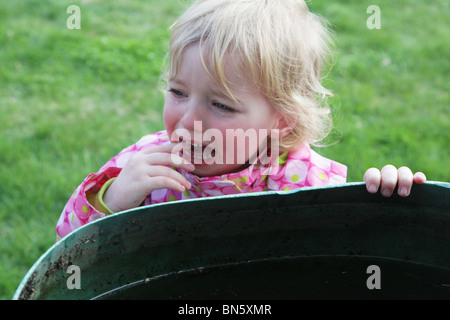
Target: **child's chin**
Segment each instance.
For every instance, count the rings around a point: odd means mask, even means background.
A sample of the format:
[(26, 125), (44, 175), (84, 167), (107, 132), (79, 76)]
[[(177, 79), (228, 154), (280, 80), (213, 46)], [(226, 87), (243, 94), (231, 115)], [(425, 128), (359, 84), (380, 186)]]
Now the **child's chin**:
[(195, 168), (195, 169), (192, 173), (200, 177), (217, 176), (222, 175), (220, 168), (217, 168), (217, 164), (212, 164), (203, 163), (199, 164), (194, 164)]
[(194, 164), (195, 168), (195, 169), (192, 173), (200, 177), (204, 177), (219, 176), (235, 172), (238, 172), (245, 169), (249, 165), (233, 165), (215, 164), (217, 163), (209, 164), (204, 163), (200, 164)]

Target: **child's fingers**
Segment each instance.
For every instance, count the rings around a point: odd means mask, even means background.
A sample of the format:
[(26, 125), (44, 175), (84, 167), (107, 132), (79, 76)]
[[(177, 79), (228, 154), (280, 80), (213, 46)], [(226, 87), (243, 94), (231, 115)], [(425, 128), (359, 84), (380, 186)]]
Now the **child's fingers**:
[[(176, 171), (168, 167), (159, 165), (160, 166), (153, 166), (148, 170), (147, 174), (152, 182), (157, 181), (158, 185), (156, 186), (152, 184), (152, 188), (154, 189), (169, 188), (169, 186), (174, 187), (173, 182), (177, 182), (176, 190), (183, 192), (184, 188), (189, 189), (191, 188), (191, 185), (183, 175)], [(167, 181), (167, 185), (164, 184), (164, 181)], [(162, 180), (159, 178), (163, 178)]]
[(142, 150), (142, 153), (149, 156), (149, 161), (148, 163), (153, 165), (160, 164), (182, 168), (188, 171), (193, 171), (195, 168), (190, 161), (190, 160), (185, 157), (180, 156), (180, 152), (184, 149), (181, 143), (168, 143), (163, 145), (155, 146)]
[(390, 197), (392, 194), (397, 184), (398, 180), (398, 173), (396, 167), (392, 165), (387, 165), (382, 168), (381, 173), (381, 194), (386, 197)]
[(397, 192), (399, 196), (405, 197), (409, 195), (410, 193), (413, 182), (413, 174), (411, 170), (407, 167), (402, 167), (398, 169), (398, 187)]
[(187, 187), (179, 181), (168, 177), (166, 176), (154, 176), (150, 178), (149, 182), (151, 183), (152, 187), (153, 190), (164, 189), (170, 189), (175, 191), (182, 192), (186, 189), (190, 189)]
[(414, 174), (413, 178), (413, 182), (417, 184), (422, 184), (426, 182), (426, 178), (425, 174), (421, 172), (418, 172)]
[(175, 143), (169, 142), (160, 145), (152, 146), (141, 151), (142, 152), (146, 154), (158, 153), (179, 154), (183, 149), (183, 144), (181, 143)]
[(366, 171), (366, 172), (364, 176), (364, 180), (366, 183), (366, 187), (369, 193), (375, 193), (377, 192), (380, 185), (381, 177), (381, 173), (379, 169), (375, 168), (371, 168)]
[(188, 160), (182, 157), (177, 154), (167, 153), (153, 153), (146, 155), (146, 162), (150, 165), (162, 165), (179, 168), (182, 168), (190, 172), (195, 170), (195, 166)]
[(381, 170), (381, 171), (376, 168), (371, 168), (367, 170), (364, 176), (364, 180), (366, 183), (367, 190), (371, 193), (376, 193), (380, 188), (382, 196), (390, 197), (397, 186), (397, 195), (404, 197), (409, 196), (413, 183), (422, 184), (426, 182), (426, 177), (422, 172), (418, 172), (413, 175), (412, 171), (407, 167), (401, 167), (397, 170), (395, 166), (391, 165), (386, 165)]

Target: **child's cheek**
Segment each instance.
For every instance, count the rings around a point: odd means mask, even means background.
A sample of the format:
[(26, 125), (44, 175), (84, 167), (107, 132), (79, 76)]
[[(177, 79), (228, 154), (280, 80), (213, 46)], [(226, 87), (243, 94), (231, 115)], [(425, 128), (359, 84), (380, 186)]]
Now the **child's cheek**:
[(177, 118), (175, 110), (172, 103), (171, 104), (171, 100), (166, 98), (166, 101), (164, 105), (163, 116), (163, 117), (165, 128), (170, 136), (174, 130), (177, 122), (176, 120)]
[(226, 164), (234, 165), (241, 164), (239, 165), (245, 164), (248, 160), (251, 154), (255, 154), (257, 150), (256, 143), (249, 142), (247, 139), (241, 138), (235, 138), (233, 139), (228, 136), (229, 140), (225, 139), (225, 144), (223, 149), (224, 151), (223, 158)]

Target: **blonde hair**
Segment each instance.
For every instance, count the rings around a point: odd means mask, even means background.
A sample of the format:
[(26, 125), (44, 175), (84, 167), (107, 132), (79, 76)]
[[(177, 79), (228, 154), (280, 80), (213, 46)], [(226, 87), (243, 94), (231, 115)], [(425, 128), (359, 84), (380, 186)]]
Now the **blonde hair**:
[(321, 75), (325, 60), (329, 52), (330, 36), (323, 20), (309, 11), (303, 0), (197, 0), (171, 27), (172, 32), (169, 49), (169, 79), (175, 77), (178, 71), (179, 62), (184, 49), (193, 44), (199, 44), (205, 69), (214, 81), (232, 97), (229, 84), (225, 76), (224, 70), (226, 58), (232, 56), (233, 61), (246, 79), (257, 86), (273, 108), (283, 116), (292, 130), (280, 143), (280, 151), (289, 151), (295, 149), (302, 143), (316, 144), (328, 135), (332, 126), (330, 111), (325, 99), (331, 93), (321, 85)]

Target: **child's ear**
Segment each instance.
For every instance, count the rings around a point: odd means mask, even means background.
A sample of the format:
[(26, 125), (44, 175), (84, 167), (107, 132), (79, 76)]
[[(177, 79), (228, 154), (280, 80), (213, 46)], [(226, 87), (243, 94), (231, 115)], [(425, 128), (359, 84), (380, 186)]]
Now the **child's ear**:
[(289, 123), (284, 116), (280, 115), (279, 114), (277, 121), (277, 125), (276, 127), (279, 131), (279, 138), (281, 139), (285, 137), (289, 134), (290, 134), (293, 129), (293, 124), (289, 124)]

